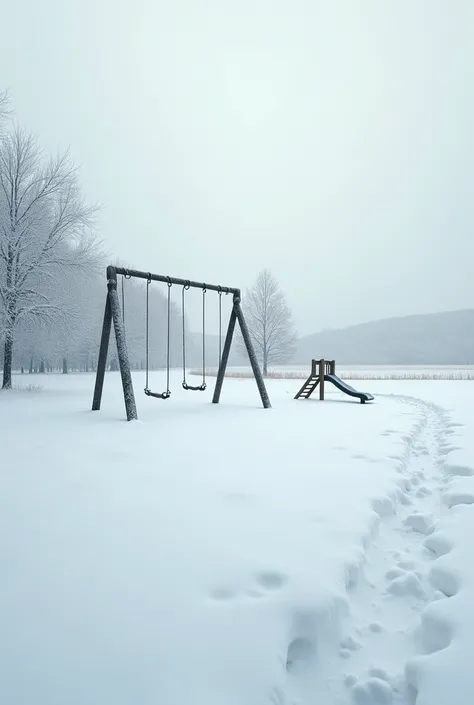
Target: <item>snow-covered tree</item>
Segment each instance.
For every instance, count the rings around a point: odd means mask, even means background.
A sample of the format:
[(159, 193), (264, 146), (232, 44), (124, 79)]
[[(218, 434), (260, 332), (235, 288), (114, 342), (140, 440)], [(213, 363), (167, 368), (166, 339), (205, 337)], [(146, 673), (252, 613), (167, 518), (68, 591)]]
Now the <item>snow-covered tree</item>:
[[(264, 376), (268, 376), (268, 365), (288, 362), (294, 354), (296, 337), (291, 311), (286, 302), (285, 294), (280, 288), (277, 281), (268, 269), (264, 269), (259, 274), (254, 284), (246, 293), (243, 299), (242, 306), (256, 354), (261, 364)], [(243, 351), (245, 347), (242, 340), (239, 336), (239, 348)]]
[(5, 123), (10, 114), (9, 105), (9, 96), (7, 91), (0, 91), (0, 135), (2, 134), (2, 130)]
[(2, 138), (0, 145), (0, 334), (4, 341), (3, 388), (11, 388), (12, 361), (15, 332), (19, 324), (26, 319), (35, 318), (48, 325), (74, 325), (69, 304), (74, 296), (67, 275), (76, 270), (88, 271), (97, 263), (98, 251), (97, 239), (92, 227), (92, 219), (95, 209), (84, 202), (77, 178), (77, 171), (67, 154), (48, 160), (39, 147), (36, 139), (16, 126)]

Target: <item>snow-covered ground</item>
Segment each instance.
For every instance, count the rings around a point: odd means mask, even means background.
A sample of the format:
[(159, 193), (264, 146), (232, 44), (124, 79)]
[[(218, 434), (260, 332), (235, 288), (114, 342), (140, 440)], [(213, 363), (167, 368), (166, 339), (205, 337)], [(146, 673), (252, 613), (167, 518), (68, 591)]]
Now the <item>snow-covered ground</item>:
[[(401, 703), (405, 705), (470, 705), (474, 700), (474, 671), (470, 663), (470, 646), (474, 633), (474, 562), (471, 545), (474, 529), (474, 425), (471, 382), (365, 382), (354, 385), (375, 395), (375, 403), (363, 405), (327, 388), (327, 401), (294, 401), (298, 380), (272, 380), (267, 384), (274, 408), (262, 410), (253, 380), (225, 380), (220, 406), (210, 404), (212, 392), (186, 393), (173, 373), (173, 395), (167, 402), (144, 398), (142, 376), (134, 377), (141, 420), (126, 423), (118, 373), (107, 374), (102, 411), (89, 412), (94, 378), (88, 375), (15, 376), (16, 385), (42, 385), (42, 390), (0, 392), (1, 465), (0, 470), (0, 702), (10, 705), (332, 705)], [(162, 379), (155, 373), (152, 386), (161, 391)]]

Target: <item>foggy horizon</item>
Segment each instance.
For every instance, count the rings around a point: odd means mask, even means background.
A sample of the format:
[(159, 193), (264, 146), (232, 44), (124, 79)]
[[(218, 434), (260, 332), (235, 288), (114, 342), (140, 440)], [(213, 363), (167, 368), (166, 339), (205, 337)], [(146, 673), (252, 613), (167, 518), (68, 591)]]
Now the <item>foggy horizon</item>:
[[(366, 1), (361, 9), (345, 1), (332, 6), (300, 0), (291, 6), (265, 1), (235, 5), (210, 0), (198, 8), (188, 0), (166, 3), (78, 0), (62, 4), (47, 0), (40, 5), (29, 1), (3, 8), (4, 36), (0, 47), (2, 86), (9, 90), (17, 121), (36, 134), (46, 152), (69, 149), (78, 165), (88, 201), (103, 203), (97, 229), (112, 257), (141, 269), (246, 289), (264, 267), (270, 269), (286, 294), (300, 336), (384, 318), (472, 308), (471, 273), (473, 216), (469, 193), (474, 169), (471, 119), (474, 104), (470, 69), (474, 55), (470, 34), (474, 19), (474, 5), (463, 0), (451, 4)], [(198, 304), (189, 313), (199, 317)]]

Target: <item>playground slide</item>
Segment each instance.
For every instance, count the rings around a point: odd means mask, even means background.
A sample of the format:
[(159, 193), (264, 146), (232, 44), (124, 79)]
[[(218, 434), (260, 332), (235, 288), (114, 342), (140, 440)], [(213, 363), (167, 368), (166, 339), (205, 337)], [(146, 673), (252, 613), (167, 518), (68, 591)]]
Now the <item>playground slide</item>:
[(359, 398), (362, 404), (375, 398), (371, 394), (357, 391), (352, 387), (342, 380), (336, 375), (329, 375), (324, 376), (325, 381), (331, 382), (333, 384), (341, 391), (352, 397)]

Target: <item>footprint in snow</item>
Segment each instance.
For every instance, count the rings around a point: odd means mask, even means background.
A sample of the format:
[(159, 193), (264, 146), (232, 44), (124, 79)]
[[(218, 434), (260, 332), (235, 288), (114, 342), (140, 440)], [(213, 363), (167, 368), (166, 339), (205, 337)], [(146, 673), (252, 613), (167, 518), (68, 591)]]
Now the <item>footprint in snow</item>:
[(231, 588), (225, 587), (220, 587), (211, 591), (210, 594), (211, 599), (222, 602), (232, 600), (235, 596), (235, 592)]
[(406, 574), (406, 571), (401, 568), (397, 567), (391, 569), (386, 572), (385, 576), (387, 580), (391, 581)]
[(413, 531), (424, 535), (428, 535), (433, 532), (434, 528), (434, 521), (433, 517), (429, 514), (413, 513), (408, 516), (404, 521), (404, 525), (408, 531)]
[(467, 466), (461, 465), (457, 465), (445, 464), (444, 467), (445, 472), (449, 475), (455, 476), (468, 477), (474, 475), (474, 468)]
[(416, 496), (419, 498), (424, 498), (430, 495), (431, 495), (431, 491), (426, 487), (422, 486), (418, 488), (416, 492)]
[(397, 597), (413, 596), (421, 599), (425, 598), (425, 592), (419, 577), (415, 573), (411, 572), (409, 573), (405, 573), (393, 579), (389, 585), (387, 591), (390, 594)]
[[(283, 587), (288, 580), (287, 576), (276, 571), (263, 571), (255, 575), (256, 586), (252, 587), (247, 590), (247, 595), (252, 598), (260, 598), (264, 596), (264, 591), (275, 591)], [(236, 590), (229, 586), (224, 585), (216, 588), (210, 591), (210, 598), (219, 602), (225, 602), (234, 599), (237, 595)]]
[(276, 590), (282, 588), (288, 581), (288, 577), (281, 573), (274, 571), (262, 571), (255, 576), (256, 580), (259, 585), (267, 590)]
[(372, 622), (369, 626), (369, 630), (373, 633), (382, 633), (385, 629), (383, 625), (379, 622)]
[(307, 665), (314, 655), (315, 651), (314, 645), (308, 638), (302, 637), (297, 637), (289, 645), (287, 654), (286, 667), (287, 672), (292, 673), (300, 671)]
[(349, 651), (356, 651), (360, 649), (362, 645), (351, 636), (348, 636), (340, 642), (340, 647)]
[(352, 694), (354, 702), (358, 705), (390, 705), (393, 701), (393, 690), (389, 683), (379, 678), (371, 677), (364, 682), (356, 683), (352, 688)]
[(392, 500), (388, 497), (382, 497), (371, 500), (372, 508), (381, 518), (392, 516), (395, 512), (395, 508)]
[(441, 456), (445, 456), (450, 454), (451, 453), (456, 450), (460, 450), (460, 448), (456, 446), (446, 445), (447, 446), (442, 446), (439, 451), (439, 455)]
[(391, 680), (389, 676), (386, 671), (382, 668), (377, 667), (373, 667), (369, 669), (369, 676), (376, 678), (380, 680), (385, 681), (390, 684)]
[(468, 490), (464, 491), (460, 490), (461, 491), (451, 491), (446, 493), (444, 499), (445, 502), (448, 506), (451, 509), (456, 506), (461, 504), (468, 505), (474, 504), (474, 492)]

